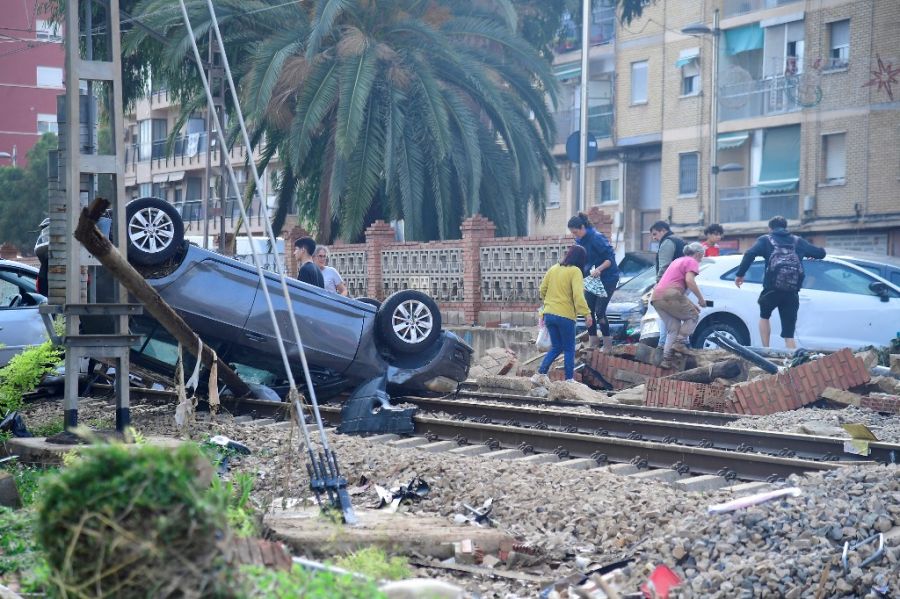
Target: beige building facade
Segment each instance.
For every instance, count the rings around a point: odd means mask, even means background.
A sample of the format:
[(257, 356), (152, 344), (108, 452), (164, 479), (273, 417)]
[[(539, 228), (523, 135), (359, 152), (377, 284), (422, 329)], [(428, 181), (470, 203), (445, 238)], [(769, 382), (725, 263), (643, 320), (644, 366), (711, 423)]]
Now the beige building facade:
[[(603, 40), (591, 39), (590, 91), (600, 88), (598, 81), (612, 81), (608, 96), (590, 93), (589, 115), (606, 110), (605, 128), (588, 127), (598, 140), (598, 157), (589, 164), (585, 206), (597, 205), (614, 215), (614, 242), (628, 250), (650, 248), (648, 225), (661, 218), (685, 238), (697, 238), (708, 223), (720, 222), (726, 230), (725, 251), (742, 251), (766, 228), (767, 219), (780, 214), (789, 219), (790, 228), (815, 242), (837, 250), (900, 256), (900, 70), (900, 3), (880, 0), (660, 0), (647, 7), (642, 18), (625, 27), (614, 20), (611, 31)], [(559, 128), (555, 153), (560, 161), (561, 182), (549, 184), (551, 203), (545, 219), (531, 218), (531, 234), (560, 234), (577, 207), (577, 165), (567, 161), (564, 140), (579, 129), (576, 115), (556, 120)], [(580, 86), (580, 50), (561, 46), (553, 63), (565, 97)], [(610, 9), (602, 0), (595, 2), (594, 23), (601, 21)]]

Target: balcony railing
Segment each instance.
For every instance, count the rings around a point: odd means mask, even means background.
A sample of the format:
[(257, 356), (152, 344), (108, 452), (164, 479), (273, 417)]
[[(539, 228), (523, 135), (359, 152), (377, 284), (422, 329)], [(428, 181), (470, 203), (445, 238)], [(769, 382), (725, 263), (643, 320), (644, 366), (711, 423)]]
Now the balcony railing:
[[(179, 136), (173, 141), (171, 154), (166, 154), (167, 140), (157, 140), (147, 144), (136, 143), (126, 147), (126, 170), (133, 170), (137, 162), (147, 162), (152, 160), (155, 167), (183, 166), (200, 163), (201, 157), (205, 156), (207, 139), (206, 132)], [(232, 158), (243, 158), (246, 153), (243, 145), (234, 145), (231, 150), (230, 154)], [(218, 162), (217, 145), (217, 140), (214, 136), (212, 142), (213, 162)]]
[(761, 221), (766, 221), (775, 216), (780, 215), (788, 219), (798, 219), (799, 207), (799, 196), (798, 192), (782, 193), (761, 193), (758, 187), (736, 187), (719, 189), (719, 219), (721, 223), (735, 223)]
[[(610, 104), (595, 106), (589, 106), (588, 113), (588, 129), (598, 140), (611, 137), (613, 118), (613, 108)], [(564, 143), (572, 133), (580, 129), (580, 109), (557, 111), (554, 115), (556, 127), (556, 143)]]
[[(192, 199), (173, 204), (183, 219), (186, 231), (194, 233), (202, 230), (205, 218), (202, 199)], [(236, 197), (230, 197), (225, 200), (225, 207), (224, 214), (226, 231), (233, 230), (240, 216), (240, 210)], [(211, 207), (209, 212), (210, 230), (218, 230), (219, 224), (222, 214), (221, 203), (218, 198), (211, 198)], [(252, 227), (260, 227), (264, 224), (262, 213), (256, 199), (252, 204), (247, 210), (249, 222)], [(242, 193), (245, 184), (240, 185)]]
[(725, 0), (723, 8), (723, 16), (728, 17), (745, 14), (752, 12), (781, 6), (797, 2), (800, 0)]
[(786, 113), (800, 110), (801, 107), (797, 100), (797, 89), (798, 81), (796, 77), (786, 77), (780, 76), (759, 80), (755, 80), (739, 83), (723, 85), (719, 87), (718, 101), (719, 107), (719, 120), (723, 121)]

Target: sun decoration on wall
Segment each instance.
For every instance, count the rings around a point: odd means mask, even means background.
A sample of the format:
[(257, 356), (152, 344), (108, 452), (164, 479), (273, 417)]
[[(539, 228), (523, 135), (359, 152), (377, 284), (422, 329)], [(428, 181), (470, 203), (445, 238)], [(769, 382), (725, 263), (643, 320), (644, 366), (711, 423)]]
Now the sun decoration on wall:
[(898, 84), (898, 75), (900, 75), (900, 67), (894, 68), (891, 62), (885, 63), (882, 59), (879, 54), (876, 54), (878, 69), (870, 71), (873, 77), (862, 87), (877, 86), (877, 91), (885, 90), (890, 100), (893, 101), (893, 97), (892, 84)]

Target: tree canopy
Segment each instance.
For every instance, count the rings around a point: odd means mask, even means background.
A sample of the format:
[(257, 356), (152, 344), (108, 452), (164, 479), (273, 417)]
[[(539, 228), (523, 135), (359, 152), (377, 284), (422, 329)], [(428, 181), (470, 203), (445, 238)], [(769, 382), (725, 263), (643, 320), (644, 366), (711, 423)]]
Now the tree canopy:
[(27, 166), (23, 168), (7, 166), (0, 167), (0, 242), (10, 242), (16, 245), (22, 255), (30, 255), (33, 251), (39, 225), (48, 214), (48, 151), (57, 148), (57, 136), (52, 133), (45, 133), (38, 142), (27, 154)]

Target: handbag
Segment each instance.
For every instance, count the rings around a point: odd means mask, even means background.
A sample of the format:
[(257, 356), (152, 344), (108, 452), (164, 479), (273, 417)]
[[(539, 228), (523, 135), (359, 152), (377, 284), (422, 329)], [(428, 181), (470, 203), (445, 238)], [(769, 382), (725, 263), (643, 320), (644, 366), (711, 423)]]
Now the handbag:
[(607, 293), (600, 277), (587, 276), (583, 278), (584, 284), (584, 290), (597, 296), (603, 298), (607, 297)]
[(551, 350), (552, 344), (548, 330), (545, 326), (541, 325), (535, 343), (537, 351), (544, 352)]

